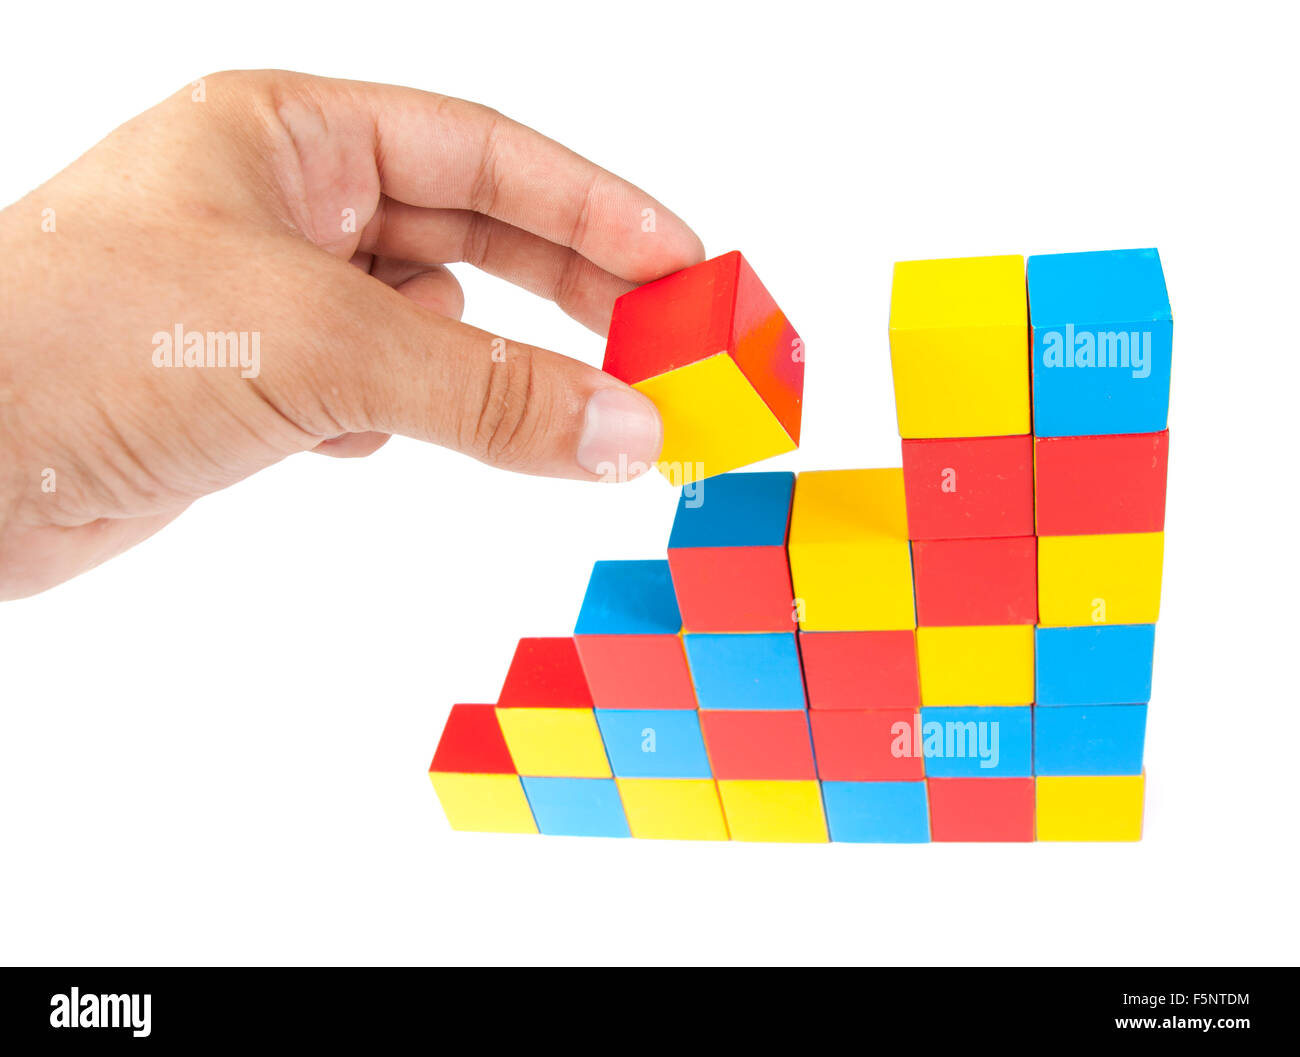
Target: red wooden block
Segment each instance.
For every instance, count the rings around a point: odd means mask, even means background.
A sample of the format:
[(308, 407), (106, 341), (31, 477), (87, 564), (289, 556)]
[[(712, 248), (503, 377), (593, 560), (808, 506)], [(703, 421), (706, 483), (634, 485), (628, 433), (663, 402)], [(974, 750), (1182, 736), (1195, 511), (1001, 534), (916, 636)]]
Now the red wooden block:
[(809, 707), (816, 710), (835, 709), (895, 709), (915, 712), (920, 706), (919, 678), (915, 634), (912, 630), (854, 632), (802, 632), (798, 635)]
[(917, 541), (912, 545), (918, 624), (924, 626), (962, 626), (1035, 624), (1037, 619), (1037, 539), (1032, 536), (1007, 539), (972, 539)]
[(899, 711), (829, 711), (809, 713), (819, 778), (823, 780), (859, 781), (920, 779), (924, 777), (924, 758), (913, 754), (916, 741), (914, 725), (920, 722), (919, 713), (903, 713)]
[(576, 635), (576, 642), (595, 707), (605, 709), (695, 709), (697, 703), (681, 638), (676, 635), (621, 635)]
[(516, 769), (499, 726), (493, 705), (459, 704), (453, 706), (446, 722), (429, 771), (483, 774), (515, 774)]
[(809, 735), (807, 713), (802, 710), (703, 710), (699, 714), (703, 734), (715, 779), (776, 779), (799, 780), (817, 778)]
[(685, 631), (700, 633), (721, 632), (787, 632), (793, 629), (793, 594), (785, 546), (675, 548), (668, 551), (668, 560)]
[(932, 841), (1033, 841), (1035, 836), (1035, 790), (1033, 777), (1009, 778), (927, 778)]
[(901, 444), (910, 539), (916, 540), (1026, 536), (1034, 534), (1033, 452), (1031, 436), (903, 440)]
[(556, 638), (523, 638), (518, 644), (497, 703), (500, 707), (559, 707), (590, 708), (594, 706), (574, 639), (570, 637)]
[(732, 251), (637, 288), (617, 299), (610, 325), (603, 370), (631, 385), (725, 351), (730, 353), (736, 364), (796, 445), (799, 441), (804, 362), (797, 333), (740, 253)]
[(1169, 431), (1151, 434), (1040, 438), (1035, 443), (1037, 533), (1041, 535), (1076, 535), (1106, 533), (1131, 533), (1163, 531), (1164, 523)]

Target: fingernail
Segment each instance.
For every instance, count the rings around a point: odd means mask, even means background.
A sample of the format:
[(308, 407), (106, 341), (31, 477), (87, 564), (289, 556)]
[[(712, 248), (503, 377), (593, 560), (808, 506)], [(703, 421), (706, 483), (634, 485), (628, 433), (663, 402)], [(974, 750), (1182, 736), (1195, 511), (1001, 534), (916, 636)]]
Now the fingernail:
[(632, 389), (604, 388), (593, 394), (586, 405), (584, 423), (577, 451), (577, 461), (583, 469), (608, 480), (626, 480), (646, 472), (658, 457), (662, 444), (662, 425), (658, 411), (649, 399)]

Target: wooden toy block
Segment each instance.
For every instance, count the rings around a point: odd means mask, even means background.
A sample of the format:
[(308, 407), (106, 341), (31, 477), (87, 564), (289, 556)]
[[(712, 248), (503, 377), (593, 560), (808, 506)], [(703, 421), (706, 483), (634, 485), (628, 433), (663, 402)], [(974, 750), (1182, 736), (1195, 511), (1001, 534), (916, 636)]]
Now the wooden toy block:
[(923, 755), (914, 751), (916, 726), (920, 719), (919, 713), (906, 713), (899, 711), (863, 711), (824, 710), (809, 713), (818, 775), (823, 780), (855, 782), (921, 780), (925, 775)]
[(1039, 537), (1039, 623), (1044, 626), (1076, 626), (1096, 624), (1134, 624), (1155, 623), (1159, 613), (1164, 533), (1150, 533)]
[(593, 709), (527, 707), (523, 708), (497, 708), (497, 718), (519, 774), (526, 776), (588, 778), (609, 778), (611, 772)]
[(1034, 736), (1034, 774), (1039, 775), (1136, 775), (1142, 772), (1145, 732), (1148, 706), (1143, 703), (1078, 706), (1040, 706), (1035, 711)]
[(903, 478), (901, 469), (805, 472), (796, 480), (788, 548), (800, 628), (805, 631), (853, 631), (910, 629), (916, 626)]
[(1037, 540), (1031, 535), (1024, 537), (917, 541), (912, 545), (918, 625), (925, 626), (961, 626), (1035, 624), (1037, 617)]
[(923, 708), (921, 712), (921, 734), (927, 777), (985, 779), (1029, 776), (1033, 774), (1033, 708), (1026, 706), (953, 707)]
[(793, 628), (792, 591), (786, 543), (795, 477), (790, 473), (733, 473), (715, 477), (681, 493), (668, 546), (668, 559), (685, 629), (690, 632), (783, 632)]
[(729, 836), (716, 786), (713, 780), (621, 778), (616, 779), (631, 833), (636, 838), (653, 839), (727, 841)]
[(1034, 691), (1034, 627), (1020, 626), (922, 627), (917, 630), (917, 639), (922, 705), (927, 706), (990, 705), (1016, 705), (1032, 703)]
[(798, 638), (803, 667), (809, 709), (888, 709), (915, 712), (921, 704), (914, 630), (843, 632), (799, 632)]
[(597, 709), (595, 713), (613, 774), (617, 777), (668, 779), (712, 778), (712, 773), (701, 730), (699, 714), (693, 710), (609, 710)]
[(631, 837), (617, 786), (611, 778), (531, 777), (525, 776), (522, 781), (540, 831), (544, 835), (599, 837)]
[(524, 638), (519, 641), (497, 703), (502, 708), (593, 708), (593, 702), (575, 642), (571, 637), (558, 638)]
[(931, 778), (927, 779), (930, 809), (931, 840), (938, 842), (1031, 842), (1035, 836), (1035, 781), (1033, 777), (1003, 778)]
[(1034, 427), (1038, 437), (1157, 433), (1167, 426), (1172, 348), (1172, 316), (1159, 257), (1155, 248), (1033, 256), (1028, 259), (1027, 274), (1032, 340)]
[(931, 840), (926, 801), (926, 783), (922, 781), (824, 781), (822, 786), (826, 816), (831, 842), (922, 843)]
[(1151, 696), (1155, 624), (1038, 628), (1036, 632), (1036, 703), (1040, 706), (1106, 704), (1139, 704), (1148, 702)]
[(575, 642), (595, 706), (602, 709), (695, 709), (696, 701), (680, 636), (681, 622), (667, 561), (603, 561), (595, 563), (575, 630)]
[(683, 638), (700, 709), (783, 710), (802, 709), (806, 706), (797, 644), (794, 632), (783, 633), (685, 634)]
[(903, 440), (902, 453), (908, 523), (912, 540), (1032, 536), (1034, 524), (1033, 437), (1019, 436)]
[(537, 833), (538, 829), (518, 776), (514, 774), (491, 774), (440, 772), (430, 771), (430, 778), (451, 828), (460, 831), (518, 833)]
[(678, 484), (724, 473), (750, 463), (797, 448), (799, 440), (804, 362), (803, 345), (794, 329), (739, 252), (734, 251), (647, 284), (620, 297), (613, 308), (603, 369), (646, 394), (659, 408), (665, 425), (661, 467)]
[(1036, 779), (1037, 819), (1037, 839), (1041, 841), (1138, 841), (1142, 834), (1145, 774), (1124, 776), (1043, 776)]
[(1020, 256), (989, 257), (899, 262), (894, 267), (889, 333), (899, 431), (902, 438), (975, 437), (1029, 434), (1030, 428), (1029, 367), (1027, 360), (1028, 321), (1026, 305), (1024, 259)]
[(450, 711), (430, 767), (430, 772), (447, 772), (493, 774), (515, 774), (516, 770), (496, 717), (494, 706), (489, 704), (456, 704)]
[(1044, 535), (1122, 534), (1163, 531), (1164, 524), (1169, 431), (1156, 433), (1103, 436), (1039, 438), (1035, 440), (1035, 493), (1037, 534)]
[(779, 779), (788, 780), (815, 779), (817, 775), (809, 733), (807, 711), (741, 710), (720, 711), (700, 711), (699, 717), (714, 776), (719, 779)]
[(822, 805), (820, 782), (815, 781), (743, 780), (719, 780), (717, 785), (732, 840), (750, 842), (828, 842), (828, 837)]

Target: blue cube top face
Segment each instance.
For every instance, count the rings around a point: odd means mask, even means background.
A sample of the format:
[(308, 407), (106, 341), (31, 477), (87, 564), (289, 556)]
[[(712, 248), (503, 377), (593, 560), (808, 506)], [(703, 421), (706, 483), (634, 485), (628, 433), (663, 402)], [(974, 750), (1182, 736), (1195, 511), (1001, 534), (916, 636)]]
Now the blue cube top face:
[(699, 779), (712, 777), (711, 767), (703, 739), (698, 714), (695, 710), (623, 710), (596, 709), (596, 716), (614, 776), (624, 778), (672, 778)]
[(669, 541), (669, 549), (688, 548), (758, 546), (785, 546), (795, 477), (790, 472), (761, 472), (757, 473), (732, 473), (713, 477), (684, 489), (679, 501)]
[(600, 561), (595, 563), (575, 630), (578, 635), (658, 634), (677, 635), (682, 623), (666, 559), (633, 561)]
[(1034, 754), (1035, 773), (1039, 775), (1136, 775), (1142, 772), (1147, 705), (1097, 705), (1038, 709), (1035, 717)]
[(1106, 704), (1142, 704), (1149, 701), (1151, 695), (1155, 625), (1106, 625), (1091, 627), (1036, 628), (1036, 703), (1041, 707)]
[(1160, 432), (1167, 427), (1172, 350), (1172, 316), (1158, 253), (1155, 248), (1036, 256), (1028, 259), (1027, 269), (1032, 345), (1034, 431), (1037, 436), (1070, 436)]
[(617, 787), (613, 779), (557, 778), (548, 777), (523, 777), (522, 784), (541, 834), (567, 836), (624, 837), (631, 836)]
[(839, 842), (923, 843), (930, 841), (930, 835), (926, 787), (924, 781), (822, 781), (823, 797), (830, 839)]
[(960, 707), (927, 707), (921, 709), (922, 740), (926, 777), (1027, 777), (1033, 774), (1033, 721), (1030, 706), (964, 706)]
[(806, 708), (801, 667), (795, 635), (791, 633), (739, 633), (735, 634), (685, 634), (683, 640), (700, 709), (793, 710)]

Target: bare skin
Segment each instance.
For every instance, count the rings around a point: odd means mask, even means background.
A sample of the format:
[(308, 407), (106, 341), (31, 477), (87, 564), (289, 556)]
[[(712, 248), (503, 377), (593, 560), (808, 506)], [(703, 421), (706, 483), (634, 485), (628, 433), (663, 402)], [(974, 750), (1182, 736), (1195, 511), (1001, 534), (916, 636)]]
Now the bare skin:
[[(615, 298), (636, 285), (703, 260), (702, 243), (683, 222), (647, 194), (524, 126), (476, 104), (413, 90), (269, 71), (213, 74), (120, 128), (65, 170), (0, 215), (0, 599), (27, 596), (70, 578), (144, 540), (201, 498), (299, 451), (351, 458), (371, 454), (394, 432), (436, 443), (512, 471), (592, 480), (609, 479), (609, 464), (652, 464), (663, 439), (658, 413), (641, 394), (587, 364), (463, 325), (463, 292), (445, 264), (462, 260), (547, 298), (592, 330), (604, 334)], [(179, 327), (186, 333), (257, 334), (259, 363), (170, 367), (163, 338)]]

